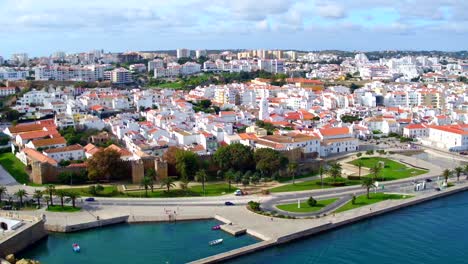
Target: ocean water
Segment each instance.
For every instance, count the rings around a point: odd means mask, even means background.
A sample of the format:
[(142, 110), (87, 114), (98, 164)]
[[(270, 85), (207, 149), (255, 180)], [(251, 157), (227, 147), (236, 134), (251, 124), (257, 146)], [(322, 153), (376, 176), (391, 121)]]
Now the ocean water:
[[(68, 234), (56, 233), (50, 234), (48, 238), (43, 240), (24, 252), (20, 256), (38, 260), (44, 264), (106, 264), (129, 263), (135, 264), (144, 263), (184, 263), (258, 242), (258, 240), (250, 236), (246, 235), (239, 237), (234, 237), (220, 230), (212, 231), (211, 227), (220, 223), (214, 220), (206, 221), (192, 221), (172, 223), (128, 224), (121, 224)], [(208, 242), (222, 237), (225, 242), (216, 246), (209, 246)], [(72, 248), (72, 243), (78, 243), (81, 248), (81, 253), (73, 253)]]
[(330, 264), (338, 263), (359, 264), (413, 264), (423, 264), (468, 263), (468, 191), (404, 209), (371, 219), (292, 243), (273, 248), (233, 260), (229, 263), (241, 264), (260, 263), (299, 263)]

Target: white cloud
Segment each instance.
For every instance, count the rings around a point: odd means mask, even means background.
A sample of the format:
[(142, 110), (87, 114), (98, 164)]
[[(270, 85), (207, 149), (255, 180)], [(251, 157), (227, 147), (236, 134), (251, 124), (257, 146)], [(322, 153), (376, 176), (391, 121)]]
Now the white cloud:
[(328, 18), (338, 19), (343, 18), (346, 16), (345, 8), (342, 6), (338, 4), (332, 4), (328, 3), (326, 4), (317, 6), (317, 12), (321, 17)]

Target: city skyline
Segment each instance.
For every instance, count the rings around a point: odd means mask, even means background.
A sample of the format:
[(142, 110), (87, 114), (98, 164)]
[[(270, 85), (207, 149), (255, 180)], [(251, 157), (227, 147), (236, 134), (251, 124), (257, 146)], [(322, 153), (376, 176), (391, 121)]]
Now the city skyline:
[(26, 52), (33, 56), (46, 56), (58, 50), (70, 52), (80, 52), (97, 48), (112, 52), (136, 50), (172, 50), (179, 47), (194, 49), (275, 49), (320, 50), (332, 49), (347, 50), (434, 50), (453, 51), (467, 49), (464, 45), (468, 39), (468, 17), (462, 12), (468, 7), (468, 3), (456, 0), (406, 1), (393, 2), (384, 0), (355, 3), (351, 1), (337, 0), (323, 2), (306, 0), (292, 1), (239, 1), (233, 2), (223, 1), (207, 4), (198, 0), (186, 1), (182, 3), (170, 3), (159, 1), (139, 1), (139, 6), (123, 1), (95, 1), (85, 0), (78, 3), (66, 3), (54, 0), (37, 1), (25, 0), (15, 1), (7, 0), (0, 3), (0, 23), (6, 36), (0, 44), (0, 54), (7, 57), (13, 53)]

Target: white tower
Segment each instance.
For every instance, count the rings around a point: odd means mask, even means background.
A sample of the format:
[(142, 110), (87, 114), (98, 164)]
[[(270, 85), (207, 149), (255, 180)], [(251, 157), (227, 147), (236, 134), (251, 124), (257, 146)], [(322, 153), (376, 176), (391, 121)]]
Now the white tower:
[(259, 116), (259, 120), (265, 120), (269, 117), (268, 106), (268, 100), (265, 95), (264, 93), (260, 101), (260, 107)]

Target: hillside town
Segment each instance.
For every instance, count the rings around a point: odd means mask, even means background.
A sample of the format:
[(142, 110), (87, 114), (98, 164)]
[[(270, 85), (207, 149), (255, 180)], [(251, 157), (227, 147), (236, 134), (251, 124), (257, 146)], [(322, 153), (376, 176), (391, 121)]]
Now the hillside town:
[[(364, 53), (357, 53), (354, 58), (342, 58), (335, 55), (261, 50), (209, 54), (204, 50), (197, 50), (193, 58), (189, 49), (178, 49), (175, 56), (156, 53), (134, 53), (111, 54), (100, 51), (76, 54), (55, 53), (48, 58), (28, 59), (27, 54), (17, 54), (4, 63), (11, 66), (2, 68), (6, 72), (17, 72), (3, 77), (8, 86), (0, 88), (3, 97), (17, 96), (9, 111), (17, 113), (18, 120), (14, 120), (14, 124), (4, 127), (3, 133), (11, 138), (11, 149), (26, 166), (35, 161), (44, 161), (56, 166), (66, 161), (72, 166), (87, 166), (83, 161), (91, 157), (100, 148), (94, 143), (113, 142), (107, 146), (118, 150), (124, 160), (139, 160), (148, 156), (161, 158), (171, 146), (205, 156), (213, 155), (219, 147), (238, 143), (256, 149), (267, 148), (279, 151), (299, 150), (303, 158), (319, 159), (363, 150), (368, 139), (397, 137), (409, 147), (417, 144), (450, 152), (465, 153), (468, 149), (468, 99), (466, 79), (468, 66), (464, 61), (427, 56), (394, 58), (370, 61)], [(271, 78), (258, 77), (242, 82), (200, 85), (190, 89), (155, 88), (132, 84), (141, 73), (160, 78), (199, 74), (201, 72), (236, 72), (243, 71), (272, 73)], [(70, 142), (59, 132), (67, 129), (78, 131), (89, 130), (96, 131), (90, 140), (84, 142)], [(45, 82), (41, 88), (25, 87), (33, 72), (34, 80)], [(188, 61), (181, 65), (175, 61), (183, 59), (195, 59), (206, 58), (202, 65)], [(299, 69), (309, 78), (295, 76)], [(341, 59), (341, 65), (326, 62)], [(116, 66), (126, 64), (128, 69)], [(339, 80), (352, 80), (343, 84)], [(98, 82), (99, 87), (89, 88)], [(145, 58), (146, 64), (140, 63)]]

